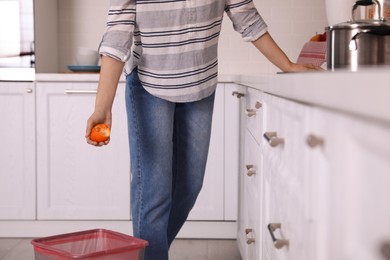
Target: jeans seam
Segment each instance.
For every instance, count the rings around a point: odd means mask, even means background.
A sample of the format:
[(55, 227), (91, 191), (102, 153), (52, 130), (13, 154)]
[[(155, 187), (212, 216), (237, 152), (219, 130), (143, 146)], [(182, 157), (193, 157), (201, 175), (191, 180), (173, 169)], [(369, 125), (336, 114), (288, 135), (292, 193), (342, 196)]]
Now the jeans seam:
[[(172, 148), (172, 182), (171, 203), (171, 208), (172, 208), (175, 202), (174, 197), (175, 199), (176, 187), (176, 181), (178, 169), (178, 157), (177, 159), (178, 154), (178, 150), (177, 125), (177, 121), (178, 120), (174, 119), (173, 127), (173, 131), (172, 138), (173, 138), (172, 143), (173, 147)], [(175, 233), (170, 230), (174, 228), (170, 225), (173, 225), (171, 218), (172, 218), (172, 212), (170, 209), (170, 213), (168, 218), (167, 229), (167, 233), (168, 247), (170, 247), (171, 242), (172, 244), (171, 238), (171, 234)]]
[[(138, 112), (135, 105), (135, 101), (133, 88), (131, 88), (132, 96), (131, 94), (132, 106), (133, 114), (135, 126), (135, 135), (137, 139), (137, 151), (138, 155), (137, 170), (137, 176), (139, 185), (138, 186), (138, 190), (139, 194), (138, 199), (138, 214), (137, 219), (138, 217), (137, 223), (136, 223), (140, 238), (141, 236), (142, 238), (141, 231), (141, 222), (142, 218), (141, 218), (143, 207), (143, 184), (142, 179), (143, 175), (141, 163), (142, 163), (142, 153), (141, 148), (142, 150), (140, 139), (140, 134), (138, 120)], [(138, 83), (133, 79), (133, 83), (132, 86), (136, 86), (134, 85)]]

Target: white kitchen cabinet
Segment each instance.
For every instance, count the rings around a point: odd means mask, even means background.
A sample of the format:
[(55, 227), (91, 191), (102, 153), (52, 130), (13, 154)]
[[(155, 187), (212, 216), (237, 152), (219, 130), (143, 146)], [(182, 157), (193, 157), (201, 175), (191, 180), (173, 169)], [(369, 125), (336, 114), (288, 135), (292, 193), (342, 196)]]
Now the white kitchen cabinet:
[[(312, 259), (315, 252), (313, 215), (314, 211), (312, 207), (315, 203), (313, 197), (311, 170), (312, 165), (308, 162), (311, 150), (306, 140), (310, 133), (312, 108), (304, 105), (264, 93), (258, 90), (248, 88), (247, 92), (246, 123), (247, 130), (242, 138), (245, 143), (245, 166), (249, 169), (256, 169), (256, 175), (241, 177), (240, 206), (238, 241), (243, 258), (248, 260), (267, 259), (283, 260), (292, 259)], [(252, 236), (256, 240), (252, 247), (245, 245), (246, 240)], [(243, 235), (248, 227), (256, 231), (248, 236)]]
[[(50, 235), (97, 227), (103, 227), (131, 234), (130, 187), (130, 161), (128, 148), (127, 121), (124, 102), (124, 82), (120, 81), (113, 108), (113, 121), (110, 145), (102, 147), (94, 147), (87, 144), (85, 138), (86, 121), (94, 109), (97, 80), (96, 75), (42, 74), (37, 77), (37, 82), (23, 83), (14, 83), (0, 82), (0, 114), (7, 127), (1, 130), (4, 146), (9, 148), (1, 151), (0, 173), (0, 236), (15, 237), (26, 236), (30, 237)], [(241, 126), (240, 121), (240, 108), (243, 103), (232, 94), (246, 88), (232, 83), (221, 83), (217, 88), (214, 111), (211, 142), (204, 184), (200, 195), (190, 215), (179, 236), (186, 238), (234, 238), (238, 209), (238, 180)]]
[(34, 83), (30, 82), (0, 82), (0, 116), (2, 124), (0, 128), (1, 143), (0, 156), (0, 220), (9, 219), (26, 220), (35, 219), (35, 185), (36, 181), (35, 170), (35, 137), (36, 133), (35, 128), (35, 101), (34, 97), (35, 93)]
[(342, 161), (344, 162), (340, 167), (340, 174), (344, 174), (342, 182), (344, 190), (344, 199), (341, 208), (340, 216), (344, 217), (344, 225), (340, 226), (342, 233), (343, 249), (339, 259), (359, 259), (363, 260), (386, 259), (390, 259), (390, 204), (388, 200), (390, 196), (389, 183), (390, 185), (390, 134), (388, 126), (368, 125), (363, 122), (353, 121), (346, 121), (347, 128), (344, 137), (345, 153), (350, 155)]
[(46, 220), (97, 219), (114, 219), (121, 220), (130, 219), (130, 170), (127, 131), (127, 122), (124, 103), (124, 85), (120, 83), (113, 109), (113, 118), (110, 145), (102, 147), (94, 147), (87, 144), (85, 138), (86, 121), (94, 109), (96, 82), (37, 82), (37, 89), (37, 212), (39, 220)]
[[(250, 100), (257, 93), (262, 98), (261, 107), (262, 119), (258, 122), (248, 116), (245, 124), (247, 130), (243, 135), (245, 162), (254, 161), (260, 165), (262, 176), (255, 184), (241, 177), (239, 199), (241, 203), (238, 224), (238, 242), (243, 260), (296, 260), (326, 260), (330, 259), (341, 260), (390, 260), (390, 204), (386, 202), (390, 194), (389, 184), (390, 180), (390, 128), (388, 123), (321, 107), (302, 103), (278, 96), (248, 87), (246, 99)], [(255, 241), (261, 241), (257, 254), (244, 244), (247, 238), (242, 232), (248, 224), (263, 233), (254, 235)], [(262, 129), (263, 137), (259, 140), (258, 129)], [(257, 188), (253, 196), (253, 187)]]
[[(390, 258), (389, 250), (390, 244), (390, 204), (386, 201), (390, 196), (389, 184), (390, 180), (390, 147), (390, 126), (381, 122), (371, 122), (366, 119), (323, 111), (316, 109), (313, 114), (317, 118), (328, 119), (332, 120), (332, 126), (317, 127), (314, 133), (324, 139), (323, 148), (317, 149), (323, 153), (323, 162), (329, 162), (324, 167), (328, 169), (317, 183), (317, 188), (322, 189), (322, 193), (318, 192), (319, 201), (318, 218), (314, 218), (320, 222), (316, 226), (319, 232), (317, 236), (319, 249), (326, 254), (328, 258), (317, 258), (324, 259), (385, 260)], [(323, 225), (327, 226), (329, 230), (324, 230)]]
[[(98, 148), (87, 145), (84, 138), (86, 121), (94, 107), (96, 82), (37, 82), (38, 119), (38, 220), (60, 219), (64, 220), (75, 219), (106, 219), (121, 220), (130, 219), (130, 167), (127, 132), (127, 122), (124, 101), (124, 84), (119, 85), (113, 109), (113, 124), (110, 145)], [(204, 184), (196, 204), (190, 214), (188, 220), (236, 220), (237, 206), (237, 163), (235, 171), (234, 166), (239, 153), (238, 148), (239, 136), (227, 137), (224, 133), (226, 127), (233, 129), (238, 127), (238, 112), (233, 118), (231, 113), (225, 113), (225, 106), (234, 114), (234, 98), (231, 93), (236, 88), (221, 85), (217, 88), (213, 118), (212, 135)], [(225, 151), (228, 147), (231, 159), (225, 161)]]

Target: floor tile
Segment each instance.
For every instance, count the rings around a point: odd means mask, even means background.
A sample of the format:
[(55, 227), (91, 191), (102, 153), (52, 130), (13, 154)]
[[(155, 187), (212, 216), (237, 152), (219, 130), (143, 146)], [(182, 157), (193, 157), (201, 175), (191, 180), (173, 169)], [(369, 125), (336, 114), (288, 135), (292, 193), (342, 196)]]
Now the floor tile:
[(207, 260), (207, 248), (208, 244), (207, 240), (187, 240), (184, 239), (180, 240), (175, 240), (172, 245), (170, 251), (170, 260)]
[(170, 260), (241, 260), (239, 252), (238, 247), (235, 240), (193, 240), (179, 239), (174, 241), (171, 247), (170, 254)]
[(30, 243), (31, 239), (21, 239), (15, 246), (8, 251), (5, 255), (1, 256), (0, 260), (33, 260), (35, 259), (34, 255), (34, 251), (33, 247)]
[[(241, 260), (236, 242), (235, 240), (208, 240), (178, 239), (173, 242), (170, 252), (169, 251), (170, 260)], [(34, 260), (34, 250), (31, 244), (31, 239), (0, 239), (0, 260)]]
[(238, 248), (236, 240), (209, 240), (208, 243), (208, 259), (211, 260), (241, 260), (240, 254)]
[(21, 240), (19, 239), (0, 239), (0, 259), (8, 253), (8, 251), (12, 250)]

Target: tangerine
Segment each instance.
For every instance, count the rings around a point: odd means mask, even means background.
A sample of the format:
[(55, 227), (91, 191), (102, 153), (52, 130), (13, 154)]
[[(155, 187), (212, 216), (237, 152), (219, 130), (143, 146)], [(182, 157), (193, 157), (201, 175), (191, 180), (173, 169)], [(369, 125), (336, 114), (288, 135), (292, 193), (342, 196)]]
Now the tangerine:
[(91, 132), (90, 135), (90, 140), (100, 143), (100, 142), (104, 142), (107, 141), (110, 135), (110, 128), (105, 124), (98, 124), (93, 127)]

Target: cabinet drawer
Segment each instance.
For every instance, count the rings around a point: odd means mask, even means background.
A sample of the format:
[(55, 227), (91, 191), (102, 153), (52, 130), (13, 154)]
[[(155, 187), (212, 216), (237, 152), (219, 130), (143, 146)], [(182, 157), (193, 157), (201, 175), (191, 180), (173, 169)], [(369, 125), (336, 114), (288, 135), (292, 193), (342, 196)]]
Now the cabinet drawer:
[(261, 158), (260, 153), (259, 146), (249, 131), (250, 130), (246, 130), (245, 139), (245, 168), (243, 173), (244, 175), (244, 185), (245, 189), (250, 195), (251, 199), (257, 201), (259, 200), (260, 184), (261, 177), (262, 173), (261, 164)]
[(260, 249), (262, 241), (261, 240), (261, 230), (260, 219), (261, 209), (262, 191), (261, 187), (262, 179), (262, 161), (260, 151), (260, 147), (248, 129), (245, 130), (245, 157), (243, 171), (241, 181), (242, 179), (243, 184), (241, 193), (243, 197), (243, 206), (242, 210), (244, 211), (243, 218), (244, 225), (239, 236), (243, 237), (244, 242), (242, 247), (245, 254), (244, 259), (259, 259)]
[(274, 245), (268, 228), (264, 232), (266, 247), (263, 254), (268, 255), (269, 259), (308, 259), (309, 250), (308, 246), (309, 238), (311, 235), (310, 212), (310, 188), (305, 161), (307, 157), (307, 150), (305, 142), (309, 122), (310, 108), (300, 104), (296, 103), (270, 95), (265, 94), (264, 118), (263, 165), (265, 188), (266, 213), (264, 225), (275, 224), (280, 224), (281, 228), (276, 229), (273, 233), (275, 238), (288, 240), (290, 245), (277, 249)]
[(260, 217), (260, 201), (252, 200), (250, 198), (252, 196), (249, 192), (245, 191), (246, 197), (250, 199), (247, 202), (246, 213), (246, 220), (247, 226), (245, 230), (245, 237), (247, 257), (246, 259), (251, 260), (255, 260), (259, 259), (260, 251), (262, 242), (261, 237), (261, 228), (259, 219)]
[(339, 155), (336, 167), (332, 167), (332, 189), (336, 191), (338, 196), (333, 198), (332, 209), (333, 219), (342, 220), (342, 226), (339, 222), (333, 221), (334, 225), (333, 236), (341, 238), (341, 243), (332, 243), (337, 252), (341, 252), (337, 259), (356, 260), (390, 259), (390, 204), (388, 200), (390, 193), (389, 187), (390, 179), (390, 129), (389, 125), (367, 124), (367, 122), (345, 117), (340, 120), (337, 127), (338, 139), (336, 141)]
[(261, 136), (262, 136), (263, 113), (263, 93), (257, 90), (252, 89), (248, 89), (246, 99), (246, 107), (245, 111), (246, 115), (246, 124), (247, 128), (251, 133), (259, 144), (261, 144), (262, 140)]
[[(264, 118), (263, 137), (263, 150), (264, 156), (267, 156), (270, 162), (274, 164), (274, 166), (281, 169), (282, 171), (285, 167), (288, 172), (293, 172), (298, 174), (302, 174), (304, 169), (304, 160), (307, 155), (305, 140), (308, 134), (310, 110), (309, 107), (270, 95), (265, 94)], [(303, 176), (297, 176), (300, 178)]]
[[(274, 178), (272, 183), (265, 181), (264, 186), (264, 200), (265, 205), (263, 226), (264, 248), (263, 253), (266, 257), (263, 259), (309, 259), (310, 250), (309, 245), (312, 229), (310, 221), (306, 216), (306, 205), (302, 199), (297, 197), (299, 186), (290, 183), (286, 180)], [(267, 225), (275, 225), (280, 224), (280, 228), (276, 228), (272, 233), (277, 242), (280, 247), (276, 247), (275, 242)], [(270, 175), (277, 176), (276, 170), (266, 168), (271, 165), (265, 163), (264, 167), (264, 171), (270, 172)], [(302, 197), (308, 196), (303, 192), (299, 195)]]

